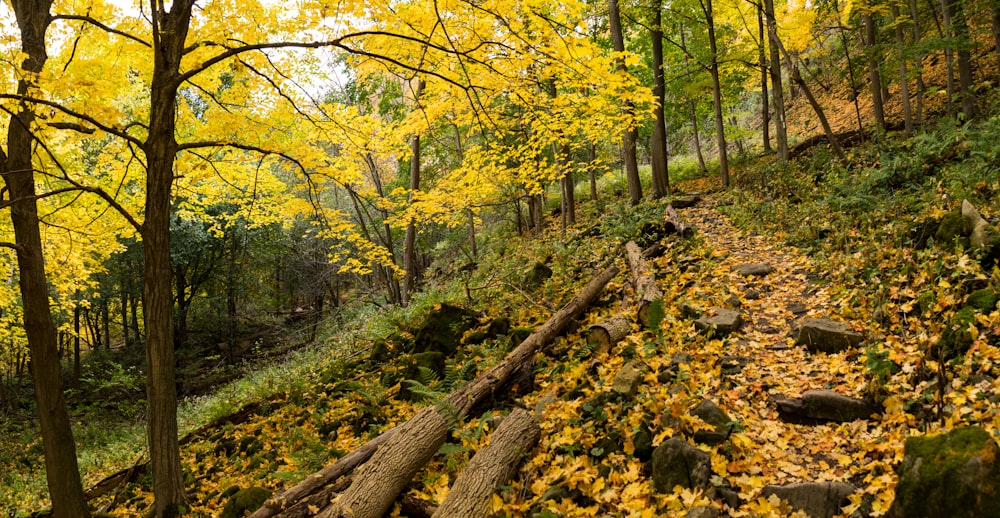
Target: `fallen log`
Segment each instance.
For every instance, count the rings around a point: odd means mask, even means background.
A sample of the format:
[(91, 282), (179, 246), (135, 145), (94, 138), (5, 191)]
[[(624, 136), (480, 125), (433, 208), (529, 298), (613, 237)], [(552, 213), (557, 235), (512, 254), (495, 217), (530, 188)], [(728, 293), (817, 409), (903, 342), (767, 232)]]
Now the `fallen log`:
[(606, 354), (620, 341), (629, 333), (631, 327), (628, 319), (623, 316), (619, 315), (594, 325), (589, 328), (587, 338), (588, 344), (592, 349), (592, 354), (595, 356)]
[(683, 237), (689, 237), (694, 234), (694, 229), (687, 224), (680, 216), (672, 205), (667, 205), (666, 213), (677, 234)]
[(558, 335), (600, 294), (607, 282), (619, 272), (613, 265), (603, 271), (590, 281), (584, 289), (523, 341), (498, 364), (440, 401), (437, 405), (421, 409), (411, 419), (397, 427), (396, 431), (355, 474), (351, 486), (330, 506), (320, 514), (320, 518), (380, 518), (386, 513), (401, 491), (423, 465), (436, 453), (447, 437), (449, 428), (453, 420), (465, 413), (478, 402), (494, 393), (525, 362), (533, 358), (542, 347)]
[(490, 443), (475, 454), (467, 466), (458, 476), (444, 501), (434, 514), (432, 518), (461, 517), (473, 518), (486, 517), (491, 514), (491, 499), (496, 490), (514, 474), (523, 459), (534, 447), (540, 436), (540, 427), (529, 411), (520, 408), (514, 410), (504, 419), (490, 438)]
[(637, 313), (637, 319), (645, 328), (649, 323), (649, 309), (651, 304), (664, 296), (656, 284), (654, 275), (647, 262), (642, 256), (642, 251), (635, 242), (629, 241), (626, 245), (626, 252), (631, 272), (630, 279), (635, 291), (638, 306)]

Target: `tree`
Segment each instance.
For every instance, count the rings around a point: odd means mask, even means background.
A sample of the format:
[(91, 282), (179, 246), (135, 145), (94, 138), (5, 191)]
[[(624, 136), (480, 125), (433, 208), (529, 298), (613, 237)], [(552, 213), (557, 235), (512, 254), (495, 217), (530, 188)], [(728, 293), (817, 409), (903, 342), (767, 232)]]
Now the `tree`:
[(886, 128), (884, 112), (884, 104), (882, 96), (882, 85), (880, 68), (881, 58), (878, 51), (876, 27), (874, 18), (870, 7), (862, 16), (865, 32), (866, 56), (868, 61), (870, 85), (870, 90), (873, 101), (873, 108), (877, 129), (883, 133)]
[(653, 17), (650, 32), (654, 73), (654, 84), (653, 93), (656, 100), (654, 128), (651, 144), (652, 152), (652, 163), (653, 197), (659, 198), (669, 194), (670, 190), (668, 170), (668, 157), (666, 141), (665, 99), (665, 83), (663, 65), (663, 43), (662, 4), (661, 0), (655, 0), (651, 6)]
[(708, 28), (708, 37), (710, 48), (710, 60), (708, 65), (712, 80), (713, 94), (713, 107), (715, 115), (716, 137), (720, 163), (720, 174), (724, 188), (728, 188), (730, 183), (724, 122), (722, 114), (722, 95), (719, 74), (719, 63), (718, 50), (715, 31), (715, 24), (713, 11), (712, 0), (699, 0)]
[[(402, 293), (402, 305), (407, 306), (414, 287), (416, 276), (416, 225), (412, 218), (406, 224), (403, 248), (403, 268), (405, 272)], [(412, 202), (414, 194), (420, 189), (420, 133), (414, 133), (411, 137), (410, 144), (409, 193), (409, 201)], [(423, 81), (417, 77), (411, 84), (413, 91), (413, 100), (415, 107), (419, 107), (420, 95), (423, 88)]]
[(781, 70), (781, 59), (779, 51), (779, 40), (773, 0), (764, 0), (764, 12), (766, 20), (769, 39), (771, 87), (773, 98), (776, 140), (778, 148), (778, 156), (780, 161), (787, 161), (789, 154), (785, 108)]
[[(22, 102), (19, 113), (12, 113), (8, 125), (7, 152), (0, 151), (0, 172), (9, 195), (8, 203), (15, 236), (15, 243), (6, 245), (16, 250), (25, 330), (31, 354), (31, 365), (45, 456), (46, 475), (54, 516), (70, 518), (89, 515), (80, 477), (71, 427), (62, 391), (62, 376), (57, 347), (57, 335), (49, 304), (49, 295), (37, 205), (38, 196), (35, 185), (35, 167), (32, 162), (35, 115), (30, 104)], [(26, 56), (21, 65), (24, 74), (18, 82), (17, 95), (26, 96), (35, 88), (34, 77), (43, 71), (47, 58), (45, 43), (46, 32), (52, 20), (50, 13), (51, 0), (11, 0), (20, 34), (21, 48)]]
[[(638, 130), (633, 123), (624, 129), (623, 144), (623, 155), (630, 200), (632, 204), (638, 204), (642, 197), (642, 192), (636, 155), (636, 143), (638, 135)], [(621, 54), (625, 52), (624, 36), (619, 9), (618, 0), (609, 0), (609, 22), (614, 52)], [(621, 75), (628, 75), (628, 69), (624, 57), (620, 55), (617, 59), (617, 67)], [(635, 107), (630, 101), (625, 101), (624, 106), (625, 113), (630, 116), (634, 113)]]
[(894, 3), (890, 4), (892, 20), (897, 47), (897, 57), (899, 64), (899, 77), (901, 101), (903, 110), (904, 124), (904, 131), (907, 136), (912, 132), (913, 126), (913, 119), (910, 99), (908, 69), (906, 62), (905, 47), (905, 38), (902, 25), (899, 20), (900, 14), (898, 6)]

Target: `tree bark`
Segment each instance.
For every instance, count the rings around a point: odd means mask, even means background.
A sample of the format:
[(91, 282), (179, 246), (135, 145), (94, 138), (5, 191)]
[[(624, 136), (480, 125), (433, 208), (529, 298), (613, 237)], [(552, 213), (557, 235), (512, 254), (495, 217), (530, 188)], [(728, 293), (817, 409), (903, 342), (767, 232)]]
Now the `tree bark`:
[(642, 256), (642, 251), (634, 241), (629, 241), (625, 247), (630, 270), (630, 280), (636, 293), (637, 305), (637, 321), (644, 327), (649, 326), (649, 313), (650, 305), (658, 299), (662, 299), (663, 295), (656, 283), (654, 274)]
[(592, 355), (595, 356), (606, 354), (619, 342), (626, 337), (631, 329), (630, 323), (627, 318), (619, 315), (599, 323), (590, 327), (588, 331), (587, 338), (588, 345), (592, 348)]
[(770, 139), (770, 111), (768, 95), (768, 72), (766, 48), (765, 29), (763, 11), (763, 6), (758, 4), (757, 14), (759, 46), (759, 53), (758, 58), (761, 71), (761, 105), (762, 127), (762, 138), (763, 150), (765, 154), (770, 154), (772, 150)]
[[(630, 202), (634, 205), (639, 203), (642, 198), (642, 190), (636, 155), (636, 142), (638, 138), (638, 130), (634, 121), (629, 121), (629, 126), (625, 129), (623, 139), (623, 151)], [(625, 52), (624, 38), (619, 9), (618, 0), (609, 0), (609, 21), (614, 51), (620, 53)], [(619, 57), (615, 62), (620, 74), (627, 75), (628, 71), (624, 59)], [(631, 102), (626, 102), (623, 109), (628, 117), (634, 116), (635, 109)]]
[(718, 50), (716, 38), (712, 0), (701, 0), (701, 4), (708, 28), (708, 34), (711, 58), (709, 65), (713, 88), (713, 107), (715, 115), (716, 136), (720, 165), (720, 174), (723, 188), (728, 188), (730, 183), (727, 148), (722, 110), (722, 97), (718, 65)]
[[(696, 103), (693, 98), (689, 98), (688, 102), (692, 126), (693, 137), (696, 154), (700, 169), (703, 174), (707, 173), (707, 169), (701, 147), (697, 116)], [(690, 78), (691, 72), (689, 66), (689, 61), (685, 39), (685, 31), (682, 26), (680, 29), (681, 42), (681, 46), (684, 51), (684, 60), (685, 72)]]
[(178, 516), (185, 502), (178, 438), (172, 291), (171, 285), (170, 232), (171, 189), (174, 178), (174, 163), (178, 148), (176, 136), (177, 91), (181, 83), (180, 64), (195, 0), (175, 0), (167, 11), (165, 5), (155, 1), (151, 14), (154, 56), (153, 71), (150, 89), (150, 107), (148, 135), (143, 147), (147, 161), (145, 217), (142, 227), (144, 258), (144, 317), (146, 333), (147, 390), (148, 408), (147, 438), (153, 476), (154, 514), (157, 518)]
[[(11, 115), (7, 130), (7, 155), (0, 151), (0, 173), (8, 191), (11, 221), (14, 231), (24, 323), (31, 359), (31, 368), (45, 460), (46, 478), (54, 516), (58, 518), (89, 516), (78, 467), (75, 444), (62, 390), (62, 371), (58, 354), (57, 331), (52, 319), (37, 205), (32, 148), (31, 126), (36, 116), (29, 106), (23, 104), (16, 115)], [(21, 49), (26, 55), (20, 67), (29, 74), (18, 80), (17, 93), (25, 96), (31, 87), (32, 76), (41, 72), (47, 60), (45, 37), (50, 21), (51, 0), (13, 0), (12, 4), (21, 39)]]
[(670, 193), (668, 169), (668, 161), (665, 126), (665, 84), (663, 62), (662, 0), (652, 1), (653, 19), (650, 29), (654, 75), (654, 86), (653, 91), (656, 101), (654, 126), (651, 144), (652, 154), (651, 174), (654, 198), (662, 198)]
[(694, 229), (687, 224), (680, 216), (672, 205), (668, 205), (667, 210), (666, 208), (667, 217), (673, 226), (676, 233), (682, 237), (688, 237), (694, 234)]
[(991, 5), (991, 29), (994, 41), (994, 49), (998, 62), (998, 76), (1000, 76), (1000, 1), (992, 0)]
[(905, 38), (902, 25), (898, 23), (899, 17), (899, 8), (895, 3), (891, 3), (891, 14), (894, 27), (894, 33), (898, 49), (900, 93), (904, 120), (904, 132), (906, 136), (910, 135), (913, 129), (913, 120), (909, 88), (908, 68), (906, 63), (905, 50)]
[(958, 59), (960, 96), (963, 114), (966, 121), (970, 121), (978, 117), (978, 107), (974, 88), (971, 58), (971, 50), (972, 43), (968, 26), (964, 12), (963, 0), (950, 0), (950, 12), (952, 19), (953, 32), (957, 42), (957, 53)]
[(590, 200), (593, 202), (598, 202), (599, 200), (597, 189), (597, 184), (596, 163), (597, 159), (596, 146), (594, 142), (590, 142), (588, 146), (588, 173), (590, 193)]
[(460, 517), (477, 518), (484, 518), (491, 515), (491, 497), (516, 471), (520, 463), (534, 447), (540, 436), (539, 425), (529, 411), (517, 408), (505, 417), (496, 430), (490, 437), (490, 443), (475, 454), (455, 481), (444, 501), (433, 515), (434, 518)]
[(884, 105), (882, 95), (882, 89), (880, 69), (879, 69), (881, 57), (876, 50), (876, 30), (874, 18), (870, 12), (863, 15), (863, 22), (865, 31), (866, 55), (869, 67), (870, 89), (873, 101), (873, 107), (876, 124), (879, 131), (884, 132), (886, 128), (884, 112)]
[[(956, 94), (956, 88), (954, 82), (954, 58), (951, 46), (945, 45), (943, 50), (945, 55), (946, 69), (946, 86), (947, 100), (946, 105), (949, 116), (953, 115), (954, 109), (953, 105)], [(941, 32), (941, 37), (950, 37), (954, 36), (950, 6), (949, 0), (940, 0), (944, 28)], [(933, 8), (933, 0), (929, 0), (932, 6)]]
[[(922, 78), (923, 62), (923, 51), (918, 49), (915, 57), (916, 69), (916, 105), (915, 120), (916, 124), (922, 124), (924, 119), (924, 94), (926, 89)], [(921, 33), (919, 13), (917, 7), (917, 0), (909, 0), (909, 6), (913, 27), (913, 47), (919, 49), (921, 38)]]
[(771, 87), (774, 109), (775, 136), (778, 149), (778, 155), (779, 161), (786, 162), (789, 156), (785, 107), (781, 71), (781, 63), (779, 47), (779, 39), (774, 11), (773, 0), (764, 0), (764, 8), (769, 38), (770, 66)]
[[(402, 293), (402, 306), (408, 306), (414, 288), (416, 276), (416, 228), (412, 217), (407, 223), (403, 246), (403, 263), (404, 275)], [(411, 152), (408, 203), (412, 204), (414, 195), (419, 190), (420, 180), (420, 134), (415, 134), (411, 137), (410, 144)], [(423, 81), (417, 78), (414, 88), (414, 104), (418, 105), (424, 85)]]
[(609, 280), (617, 274), (618, 269), (613, 266), (604, 270), (590, 281), (587, 286), (543, 325), (530, 335), (498, 364), (448, 396), (434, 407), (426, 407), (401, 426), (355, 475), (353, 483), (341, 496), (336, 503), (322, 512), (321, 517), (379, 518), (385, 514), (398, 494), (416, 473), (436, 452), (447, 436), (450, 420), (465, 413), (479, 402), (497, 391), (509, 377), (557, 335), (595, 299)]

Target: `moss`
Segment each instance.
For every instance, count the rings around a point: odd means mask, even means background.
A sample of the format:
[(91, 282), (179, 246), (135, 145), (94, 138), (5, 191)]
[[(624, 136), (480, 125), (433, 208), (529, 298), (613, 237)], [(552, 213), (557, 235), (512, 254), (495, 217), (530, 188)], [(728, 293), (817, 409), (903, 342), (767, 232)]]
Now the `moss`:
[(945, 359), (951, 359), (964, 354), (969, 348), (973, 341), (972, 335), (969, 331), (969, 326), (975, 322), (976, 309), (970, 306), (966, 306), (957, 312), (953, 318), (949, 327), (945, 330), (939, 343)]
[(904, 461), (899, 469), (900, 479), (896, 489), (896, 497), (888, 516), (958, 517), (997, 516), (1000, 511), (1000, 467), (997, 463), (998, 446), (988, 432), (981, 428), (971, 426), (953, 430), (949, 433), (932, 437), (911, 437), (906, 441)]
[(960, 212), (956, 211), (947, 214), (942, 220), (935, 235), (935, 240), (939, 243), (946, 244), (950, 244), (957, 240), (961, 242), (963, 246), (967, 248), (969, 244), (968, 235), (971, 230)]
[(967, 305), (972, 307), (981, 312), (988, 312), (994, 309), (998, 300), (1000, 300), (1000, 295), (992, 289), (988, 288), (973, 291), (969, 296), (967, 301)]
[(930, 312), (933, 308), (936, 302), (936, 296), (934, 292), (930, 291), (925, 291), (919, 295), (917, 300), (918, 304), (921, 314), (925, 314)]
[(220, 518), (238, 518), (242, 517), (248, 512), (252, 512), (261, 507), (267, 499), (271, 496), (271, 492), (262, 487), (254, 486), (237, 492), (231, 497), (224, 508)]
[(548, 279), (553, 275), (552, 269), (541, 263), (537, 263), (526, 273), (522, 284), (525, 290), (529, 291), (533, 291), (539, 287)]

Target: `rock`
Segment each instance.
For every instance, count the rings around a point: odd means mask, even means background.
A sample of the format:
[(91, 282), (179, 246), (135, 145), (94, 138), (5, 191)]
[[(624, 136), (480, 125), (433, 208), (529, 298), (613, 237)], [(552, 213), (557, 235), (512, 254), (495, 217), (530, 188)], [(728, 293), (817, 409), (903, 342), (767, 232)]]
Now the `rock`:
[(735, 310), (739, 310), (742, 306), (742, 302), (739, 297), (739, 296), (735, 294), (731, 294), (729, 298), (726, 301), (727, 306)]
[(997, 231), (983, 218), (975, 207), (967, 200), (963, 200), (961, 210), (962, 216), (964, 220), (964, 227), (969, 230), (970, 244), (973, 248), (986, 248), (994, 239)]
[(686, 195), (682, 196), (676, 196), (671, 199), (671, 205), (676, 209), (683, 209), (691, 207), (698, 203), (702, 199), (697, 195)]
[(845, 422), (861, 419), (867, 419), (876, 412), (873, 406), (862, 400), (845, 396), (829, 390), (811, 390), (804, 393), (802, 398), (785, 398), (777, 400), (777, 405), (780, 413), (789, 416), (828, 421)]
[(680, 438), (674, 437), (664, 442), (654, 450), (652, 461), (652, 474), (656, 491), (662, 493), (670, 493), (676, 485), (691, 489), (708, 488), (712, 475), (711, 460), (709, 455)]
[(696, 318), (701, 316), (703, 312), (691, 304), (687, 302), (681, 302), (678, 306), (680, 313), (683, 318)]
[(946, 327), (937, 346), (942, 349), (943, 356), (946, 360), (951, 359), (963, 354), (967, 351), (974, 341), (969, 329), (976, 321), (976, 309), (970, 305), (962, 308), (955, 314), (949, 326)]
[(698, 443), (709, 445), (716, 445), (721, 444), (727, 440), (734, 422), (719, 406), (709, 399), (704, 399), (698, 406), (691, 410), (690, 414), (699, 418), (704, 422), (714, 427), (714, 430), (699, 430), (694, 433), (693, 438)]
[(545, 281), (551, 277), (553, 273), (552, 269), (540, 262), (535, 264), (525, 275), (522, 285), (525, 290), (532, 291), (541, 286)]
[(740, 314), (736, 311), (720, 308), (713, 308), (694, 322), (696, 329), (700, 331), (713, 331), (717, 336), (722, 337), (739, 330), (743, 324)]
[(972, 229), (968, 226), (960, 211), (954, 211), (945, 215), (942, 219), (934, 236), (935, 242), (942, 245), (951, 246), (957, 240), (963, 247), (968, 248), (969, 243), (968, 236)]
[(775, 271), (773, 266), (766, 264), (759, 263), (757, 264), (744, 264), (733, 266), (730, 270), (736, 272), (743, 276), (765, 276)]
[(642, 361), (632, 360), (621, 367), (612, 382), (611, 390), (626, 397), (630, 397), (634, 395), (642, 381), (643, 375), (647, 372), (648, 368)]
[(237, 518), (242, 517), (248, 512), (252, 512), (260, 508), (271, 495), (270, 491), (262, 487), (255, 486), (238, 491), (230, 497), (219, 518)]
[(753, 289), (749, 289), (744, 293), (744, 297), (748, 300), (756, 300), (760, 299), (761, 295), (760, 291)]
[(798, 316), (804, 314), (808, 312), (808, 308), (806, 305), (799, 302), (792, 302), (787, 305), (786, 309), (793, 314)]
[(933, 238), (940, 224), (939, 220), (935, 218), (928, 218), (921, 222), (916, 222), (906, 231), (905, 238), (911, 247), (917, 250), (921, 250), (926, 249), (931, 238)]
[(858, 332), (851, 330), (848, 324), (825, 319), (811, 318), (805, 318), (801, 325), (796, 343), (805, 345), (812, 352), (838, 353), (857, 346), (863, 341), (863, 335)]
[[(428, 351), (411, 355), (402, 376), (404, 380), (414, 380), (426, 383), (423, 379), (426, 375), (423, 373), (428, 371), (438, 378), (442, 377), (445, 371), (446, 359), (443, 353), (435, 351)], [(402, 384), (397, 397), (402, 400), (414, 401), (419, 399), (419, 395), (415, 393), (411, 390), (411, 384), (405, 381)]]
[(746, 365), (750, 363), (751, 359), (743, 356), (726, 356), (719, 359), (718, 362), (721, 368), (721, 374), (726, 375), (730, 375), (739, 374)]
[(930, 437), (910, 437), (905, 444), (903, 461), (897, 469), (899, 480), (895, 490), (895, 498), (886, 516), (893, 518), (900, 518), (917, 516), (928, 518), (999, 517), (1000, 510), (1000, 448), (988, 432), (980, 427), (969, 426), (952, 430), (946, 434)]
[(855, 492), (855, 487), (851, 484), (840, 482), (825, 482), (821, 483), (796, 483), (779, 486), (775, 485), (766, 486), (762, 491), (762, 496), (766, 498), (772, 495), (787, 501), (792, 508), (803, 511), (812, 518), (830, 518), (839, 513), (841, 508), (848, 503), (848, 496)]
[(966, 304), (983, 313), (988, 313), (995, 309), (998, 300), (1000, 300), (1000, 295), (994, 290), (990, 288), (984, 288), (972, 292), (968, 297)]
[(461, 339), (465, 332), (477, 325), (478, 319), (478, 314), (470, 310), (448, 304), (441, 304), (439, 308), (429, 314), (419, 329), (415, 332), (412, 352), (419, 353), (434, 351), (440, 352), (448, 356), (452, 355), (457, 349)]
[(701, 506), (690, 509), (684, 518), (720, 518), (720, 512), (716, 509), (712, 507), (706, 506)]

